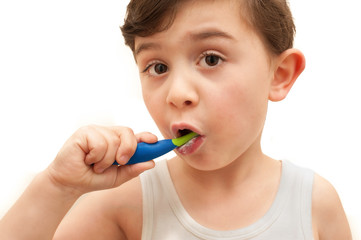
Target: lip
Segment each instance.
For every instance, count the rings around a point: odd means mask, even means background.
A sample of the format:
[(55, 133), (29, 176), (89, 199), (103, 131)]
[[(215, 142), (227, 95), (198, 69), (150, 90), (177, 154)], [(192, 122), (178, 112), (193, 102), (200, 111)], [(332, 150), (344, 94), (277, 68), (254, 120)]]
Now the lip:
[(195, 137), (185, 144), (180, 147), (178, 147), (177, 146), (176, 151), (182, 155), (189, 155), (197, 151), (204, 141), (204, 136), (198, 135), (200, 136)]
[(187, 129), (192, 131), (196, 133), (201, 136), (202, 136), (202, 134), (199, 129), (187, 123), (174, 123), (176, 124), (172, 124), (171, 129), (172, 134), (173, 138), (175, 138), (180, 137), (179, 132), (179, 130), (182, 130)]
[(172, 124), (171, 129), (171, 130), (173, 137), (180, 137), (179, 130), (187, 129), (194, 132), (200, 135), (194, 138), (184, 145), (180, 147), (176, 148), (176, 151), (182, 155), (188, 155), (194, 153), (201, 146), (204, 141), (205, 138), (201, 131), (196, 127), (190, 124), (184, 122), (180, 123), (176, 123)]

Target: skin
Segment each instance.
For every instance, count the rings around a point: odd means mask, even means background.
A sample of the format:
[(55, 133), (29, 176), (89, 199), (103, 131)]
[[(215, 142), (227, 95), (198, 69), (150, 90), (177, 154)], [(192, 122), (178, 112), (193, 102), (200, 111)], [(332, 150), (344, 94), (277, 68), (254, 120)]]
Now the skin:
[[(262, 217), (270, 207), (277, 192), (281, 173), (281, 162), (272, 159), (262, 153), (260, 141), (267, 110), (268, 101), (279, 101), (285, 98), (297, 78), (304, 68), (306, 62), (301, 52), (292, 48), (275, 57), (268, 52), (260, 37), (239, 18), (238, 5), (233, 1), (188, 1), (181, 7), (172, 26), (166, 31), (149, 36), (135, 39), (135, 57), (139, 68), (145, 104), (164, 137), (170, 138), (177, 137), (179, 129), (190, 129), (200, 134), (202, 139), (201, 145), (191, 154), (179, 154), (168, 162), (168, 167), (176, 189), (185, 208), (195, 220), (206, 227), (218, 230), (229, 230), (248, 226)], [(49, 168), (39, 175), (0, 223), (0, 237), (9, 236), (21, 228), (24, 235), (16, 239), (50, 239), (62, 219), (53, 239), (141, 239), (142, 219), (142, 197), (140, 181), (137, 176), (142, 172), (153, 167), (153, 162), (117, 168), (111, 165), (114, 159), (124, 164), (134, 152), (137, 141), (156, 142), (156, 137), (149, 133), (134, 135), (130, 129), (118, 127), (110, 128), (92, 126), (78, 131), (70, 138)], [(326, 180), (316, 174), (312, 202), (314, 239), (352, 239), (343, 208), (335, 190)], [(102, 189), (109, 189), (91, 193), (81, 199), (62, 221), (63, 216), (83, 193)], [(34, 232), (34, 227), (40, 224), (42, 229)], [(31, 206), (33, 211), (27, 213), (23, 211)], [(43, 189), (41, 194), (36, 194), (39, 189)], [(41, 213), (40, 209), (45, 209), (46, 214)], [(47, 221), (41, 220), (47, 215)], [(39, 205), (33, 206), (37, 200)], [(28, 224), (27, 229), (22, 228)]]

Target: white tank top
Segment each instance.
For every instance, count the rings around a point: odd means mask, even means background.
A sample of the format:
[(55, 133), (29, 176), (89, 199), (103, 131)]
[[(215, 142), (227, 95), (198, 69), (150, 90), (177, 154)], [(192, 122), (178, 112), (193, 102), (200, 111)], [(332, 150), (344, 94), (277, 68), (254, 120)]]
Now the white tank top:
[(169, 173), (166, 160), (157, 163), (155, 168), (146, 172), (141, 175), (142, 188), (143, 194), (143, 217), (142, 240), (194, 240), (198, 239), (213, 240), (219, 239), (236, 240), (246, 239), (259, 240), (313, 240), (312, 227), (312, 214), (311, 209), (314, 172), (308, 169), (301, 168), (288, 161), (282, 161), (282, 173), (280, 183), (276, 197), (270, 208), (266, 214), (256, 222), (247, 227), (229, 231), (219, 231), (210, 229), (203, 226), (196, 222), (187, 212), (183, 206), (177, 194)]

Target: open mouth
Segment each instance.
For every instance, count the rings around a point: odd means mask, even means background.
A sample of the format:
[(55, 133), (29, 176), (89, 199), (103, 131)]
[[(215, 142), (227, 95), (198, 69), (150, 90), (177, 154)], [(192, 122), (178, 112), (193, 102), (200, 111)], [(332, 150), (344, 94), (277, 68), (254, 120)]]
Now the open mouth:
[(188, 129), (180, 129), (179, 131), (178, 129), (177, 137), (181, 137), (190, 133), (194, 131), (192, 131)]
[[(180, 154), (185, 155), (191, 154), (197, 150), (203, 142), (204, 141), (204, 137), (201, 136), (197, 134), (197, 135), (193, 137), (193, 138), (183, 145), (177, 148), (177, 150)], [(190, 133), (195, 132), (189, 129), (179, 129), (177, 133), (177, 136), (180, 137), (184, 136)]]

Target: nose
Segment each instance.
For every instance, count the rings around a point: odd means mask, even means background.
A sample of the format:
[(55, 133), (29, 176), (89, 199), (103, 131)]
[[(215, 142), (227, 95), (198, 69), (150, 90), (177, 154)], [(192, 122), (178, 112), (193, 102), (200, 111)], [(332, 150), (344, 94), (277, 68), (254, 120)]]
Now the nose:
[(190, 107), (195, 106), (199, 103), (199, 95), (197, 90), (197, 86), (196, 82), (192, 79), (190, 75), (184, 74), (178, 72), (173, 74), (168, 81), (169, 87), (166, 102), (173, 107), (181, 109), (186, 107)]

